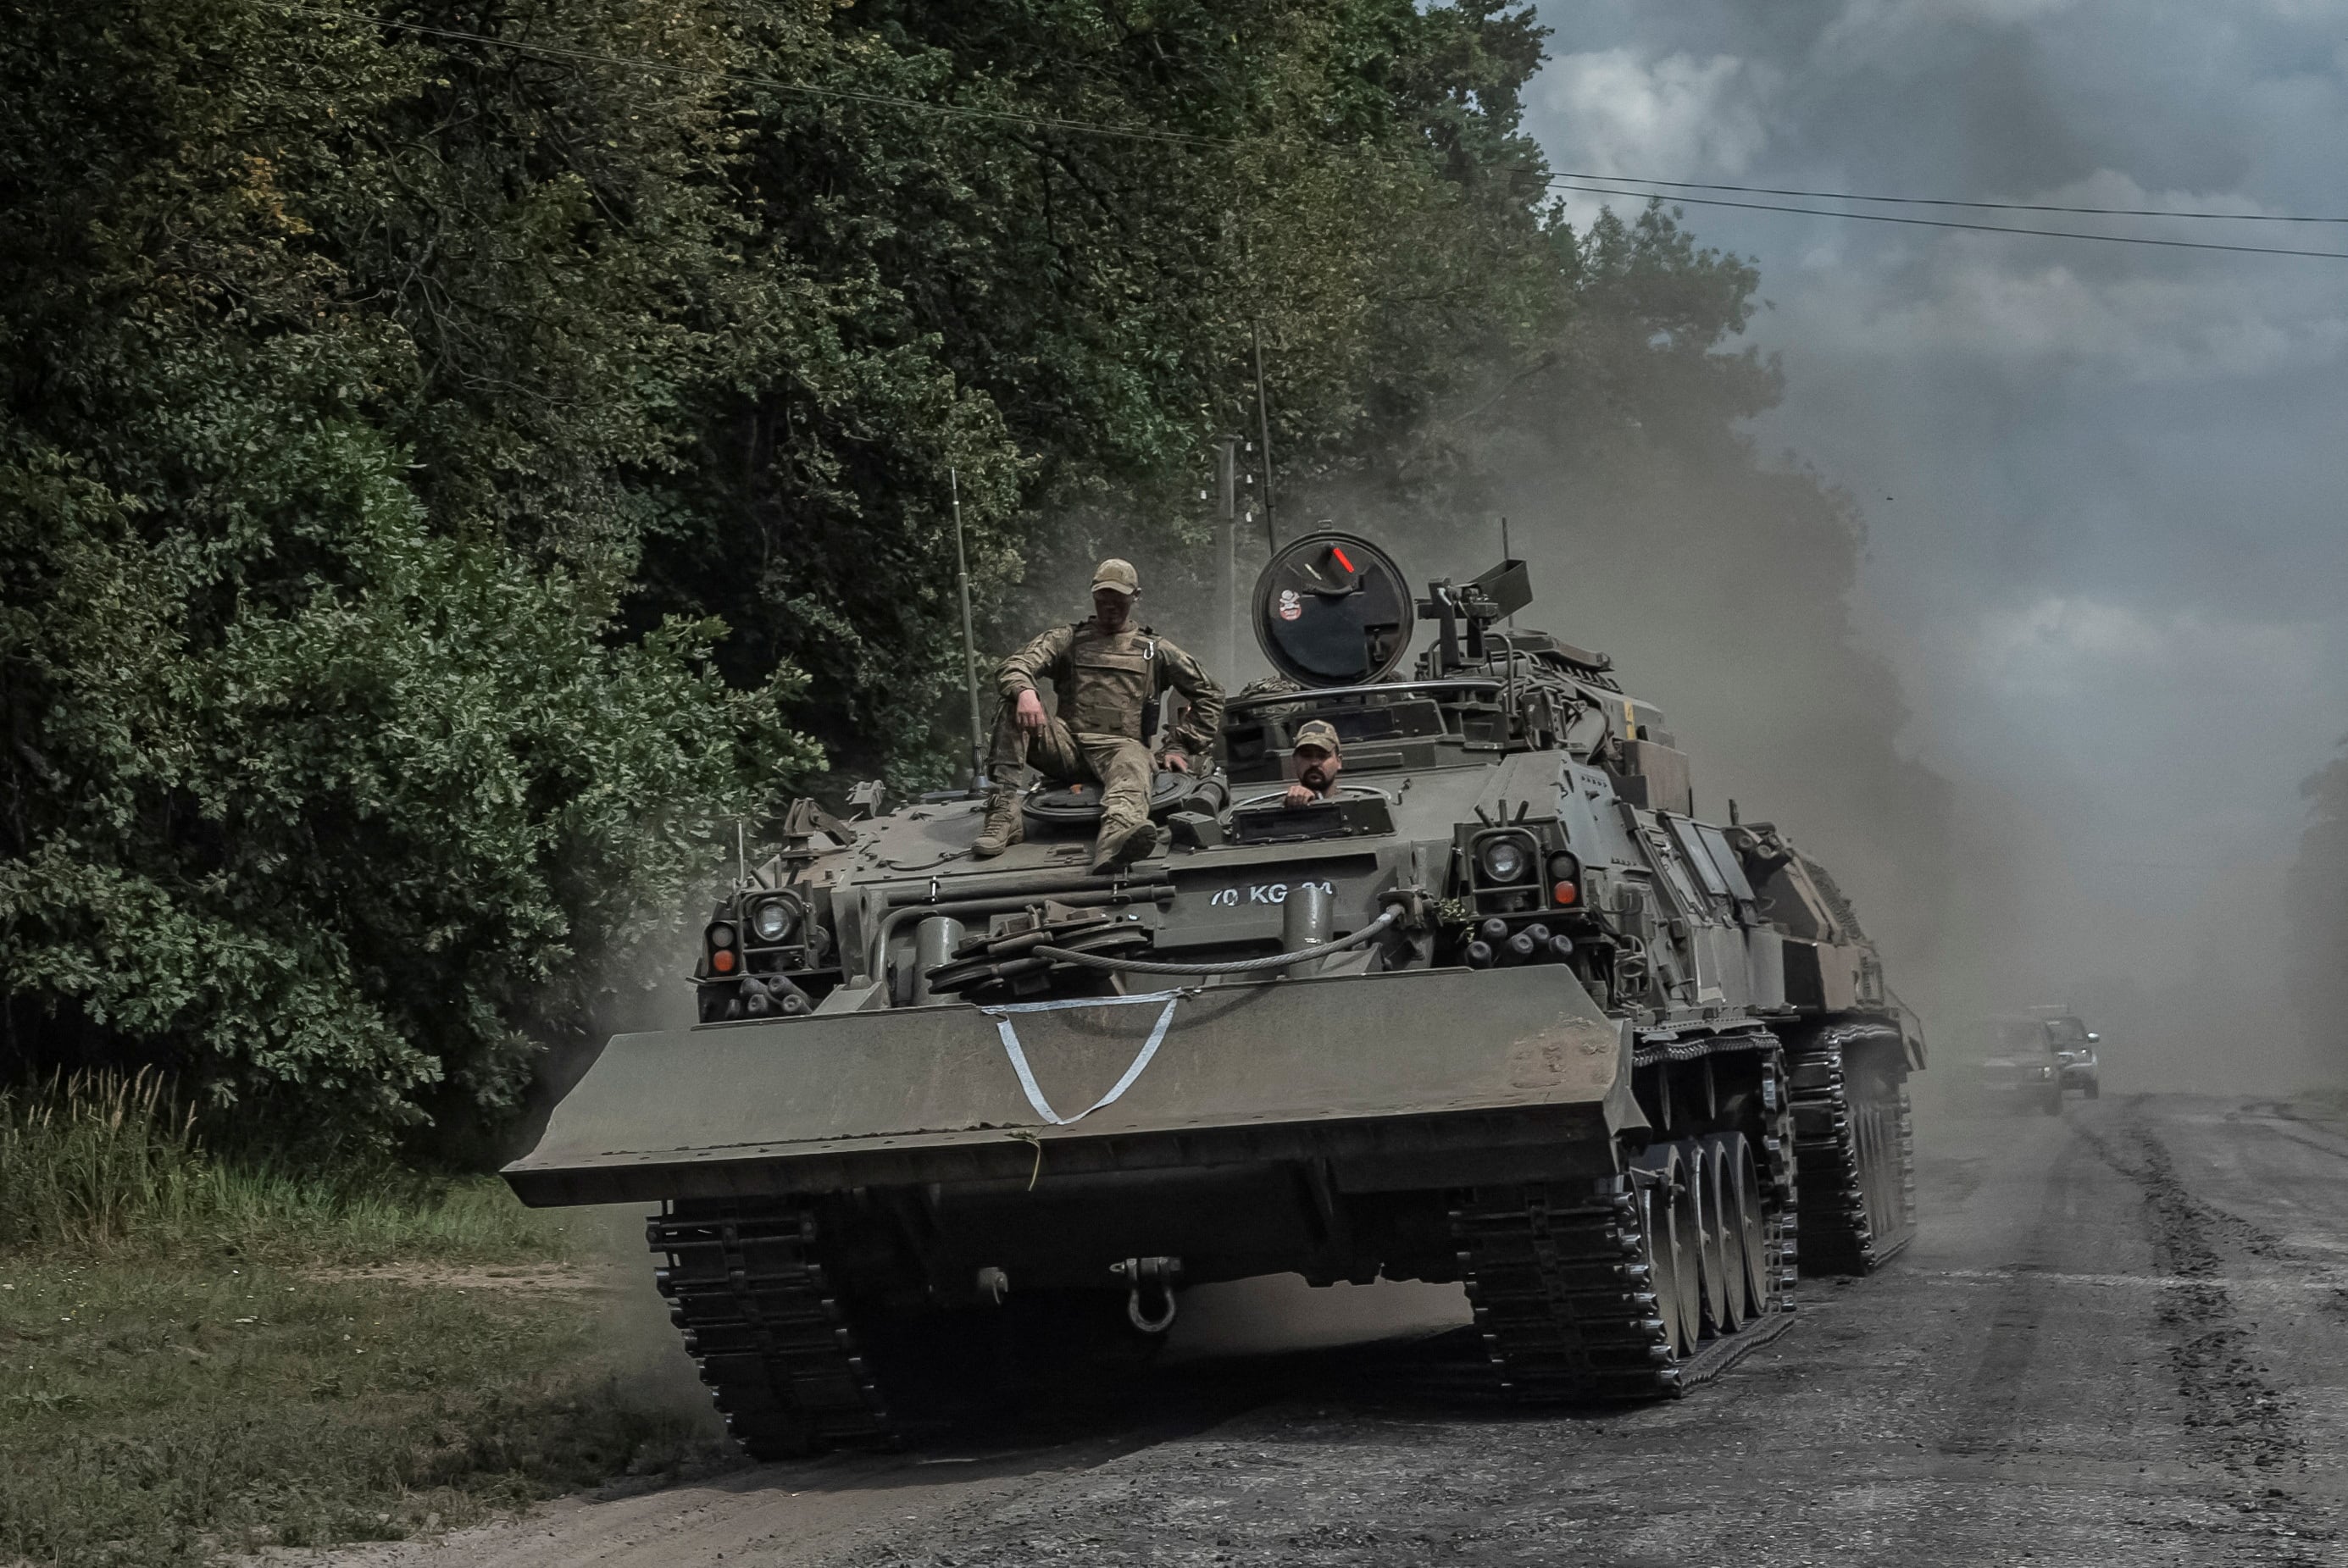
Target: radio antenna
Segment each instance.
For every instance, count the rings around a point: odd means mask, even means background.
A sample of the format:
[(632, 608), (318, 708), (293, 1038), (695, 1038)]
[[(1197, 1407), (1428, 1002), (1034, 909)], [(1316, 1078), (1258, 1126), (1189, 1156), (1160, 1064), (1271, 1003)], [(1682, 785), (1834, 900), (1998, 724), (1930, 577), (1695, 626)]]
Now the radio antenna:
[(985, 751), (977, 684), (977, 664), (966, 551), (958, 488), (958, 469), (950, 466), (949, 476), (957, 555), (958, 581), (964, 657), (965, 683), (968, 700), (973, 789), (983, 787)]
[(1217, 599), (1220, 615), (1220, 669), (1229, 680), (1235, 671), (1239, 600), (1237, 581), (1238, 452), (1242, 437), (1228, 434), (1216, 438), (1215, 506), (1217, 547)]
[(1259, 419), (1259, 429), (1262, 456), (1264, 519), (1266, 524), (1268, 546), (1277, 549), (1277, 538), (1273, 505), (1272, 471), (1272, 452), (1270, 440), (1267, 397), (1260, 319), (1254, 319), (1251, 323)]

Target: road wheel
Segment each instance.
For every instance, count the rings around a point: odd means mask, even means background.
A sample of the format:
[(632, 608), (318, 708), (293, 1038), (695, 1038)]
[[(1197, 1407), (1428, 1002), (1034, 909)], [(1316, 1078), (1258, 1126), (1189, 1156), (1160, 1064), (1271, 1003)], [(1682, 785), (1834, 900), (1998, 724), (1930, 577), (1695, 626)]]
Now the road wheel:
[(1732, 1332), (1735, 1324), (1729, 1307), (1730, 1277), (1728, 1260), (1729, 1233), (1734, 1221), (1726, 1207), (1718, 1139), (1709, 1136), (1691, 1141), (1684, 1149), (1693, 1178), (1698, 1230), (1697, 1257), (1700, 1277), (1700, 1336), (1714, 1337)]
[(1672, 1353), (1683, 1360), (1693, 1353), (1702, 1317), (1700, 1267), (1697, 1258), (1694, 1187), (1677, 1144), (1655, 1146), (1639, 1159), (1640, 1210), (1652, 1285)]
[(2060, 1115), (2063, 1109), (2063, 1091), (2058, 1080), (2042, 1093), (2041, 1109), (2046, 1115)]
[(2100, 1099), (2100, 1084), (2099, 1076), (2090, 1076), (2085, 1081), (2084, 1088), (2084, 1097), (2090, 1100)]
[(1753, 1303), (1756, 1294), (1761, 1221), (1748, 1151), (1740, 1133), (1717, 1134), (1707, 1140), (1707, 1158), (1714, 1172), (1718, 1204), (1714, 1221), (1718, 1235), (1718, 1252), (1724, 1299), (1715, 1322), (1717, 1333), (1733, 1333), (1756, 1315)]
[(1777, 1282), (1772, 1276), (1767, 1219), (1765, 1211), (1765, 1188), (1760, 1168), (1752, 1145), (1740, 1132), (1725, 1135), (1732, 1153), (1727, 1166), (1738, 1208), (1739, 1247), (1745, 1286), (1739, 1316), (1748, 1321), (1759, 1318), (1772, 1309), (1778, 1293)]

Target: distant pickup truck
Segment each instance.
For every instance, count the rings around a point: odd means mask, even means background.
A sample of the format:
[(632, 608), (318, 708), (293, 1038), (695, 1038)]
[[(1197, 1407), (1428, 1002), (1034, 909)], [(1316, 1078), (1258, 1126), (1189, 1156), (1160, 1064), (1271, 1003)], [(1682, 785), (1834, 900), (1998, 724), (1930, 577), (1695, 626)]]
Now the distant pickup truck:
[(2067, 1008), (2037, 1008), (2025, 1014), (1983, 1020), (1986, 1052), (1982, 1061), (1982, 1089), (1989, 1099), (2018, 1108), (2034, 1105), (2048, 1115), (2060, 1114), (2066, 1090), (2091, 1100), (2100, 1096), (2099, 1060), (2096, 1047), (2101, 1037)]

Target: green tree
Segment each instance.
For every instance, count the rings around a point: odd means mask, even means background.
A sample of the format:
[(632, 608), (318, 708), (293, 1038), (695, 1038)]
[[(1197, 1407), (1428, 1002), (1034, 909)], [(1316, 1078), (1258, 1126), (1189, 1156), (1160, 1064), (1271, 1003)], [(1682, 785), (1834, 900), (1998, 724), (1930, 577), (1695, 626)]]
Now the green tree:
[[(1487, 5), (1422, 8), (1403, 0), (951, 5), (893, 1), (837, 12), (818, 41), (797, 33), (771, 72), (969, 112), (958, 117), (746, 87), (745, 208), (760, 225), (747, 251), (763, 275), (798, 280), (809, 304), (772, 329), (754, 372), (705, 407), (695, 480), (649, 535), (638, 605), (648, 613), (716, 610), (734, 630), (721, 655), (737, 682), (784, 661), (814, 675), (796, 716), (852, 767), (934, 776), (957, 680), (947, 468), (959, 467), (983, 614), (996, 646), (1024, 639), (1038, 609), (1010, 591), (1109, 548), (1163, 563), (1152, 581), (1179, 592), (1204, 531), (1193, 494), (1212, 434), (1241, 425), (1251, 407), (1251, 335), (1260, 325), (1272, 345), (1277, 446), (1297, 465), (1427, 405), (1467, 363), (1519, 336), (1543, 300), (1537, 150), (1515, 130), (1516, 90), (1539, 60), (1539, 30), (1522, 10)], [(1143, 131), (1128, 138), (1011, 118), (1024, 112)]]
[[(582, 1023), (594, 959), (642, 935), (644, 898), (665, 903), (698, 863), (697, 817), (750, 803), (814, 754), (778, 722), (789, 672), (752, 690), (728, 690), (702, 656), (716, 627), (677, 618), (629, 641), (611, 636), (629, 564), (630, 466), (654, 466), (685, 434), (664, 422), (663, 356), (699, 304), (598, 231), (620, 226), (592, 200), (561, 203), (562, 175), (515, 182), (439, 254), (529, 248), (596, 308), (553, 320), (545, 301), (483, 306), (514, 341), (505, 359), (476, 331), (462, 352), (416, 329), (439, 304), (385, 287), (384, 235), (414, 221), (401, 162), (436, 150), (417, 129), (453, 77), (397, 40), (300, 23), (263, 5), (158, 3), (14, 8), (0, 36), (0, 189), (12, 219), (0, 236), (0, 948), (11, 1055), (35, 1061), (108, 1057), (167, 1061), (255, 1117), (359, 1133), (504, 1112), (528, 1081), (533, 1041)], [(605, 381), (593, 429), (551, 412)], [(666, 146), (697, 148), (699, 108), (684, 97)], [(462, 400), (494, 382), (503, 422), (469, 415)]]

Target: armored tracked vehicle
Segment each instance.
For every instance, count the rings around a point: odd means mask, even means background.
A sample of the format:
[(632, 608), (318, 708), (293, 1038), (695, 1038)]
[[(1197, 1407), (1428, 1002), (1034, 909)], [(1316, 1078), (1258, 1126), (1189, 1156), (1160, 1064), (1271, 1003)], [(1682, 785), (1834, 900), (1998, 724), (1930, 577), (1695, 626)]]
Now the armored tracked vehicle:
[[(698, 1029), (615, 1037), (506, 1177), (530, 1204), (652, 1202), (655, 1280), (734, 1432), (757, 1456), (891, 1440), (946, 1389), (1000, 1365), (1003, 1338), (1078, 1360), (1147, 1353), (1193, 1285), (1290, 1271), (1319, 1285), (1384, 1278), (1459, 1283), (1502, 1386), (1529, 1400), (1636, 1399), (1686, 1392), (1788, 1323), (1798, 1271), (1865, 1272), (1904, 1245), (1914, 1227), (1907, 1075), (1923, 1064), (1922, 1041), (1833, 879), (1769, 825), (1699, 818), (1688, 764), (1654, 705), (1626, 693), (1609, 659), (1543, 632), (1498, 629), (1531, 598), (1521, 562), (1418, 593), (1369, 540), (1325, 532), (1279, 551), (1255, 591), (1257, 636), (1279, 674), (1231, 702), (1217, 773), (1160, 777), (1164, 848), (1117, 876), (1087, 875), (1092, 817), (1081, 790), (1036, 791), (1025, 843), (981, 865), (969, 856), (982, 810), (974, 794), (889, 809), (867, 788), (846, 821), (802, 802), (783, 821), (779, 846), (719, 904), (703, 935)], [(1342, 737), (1341, 787), (1307, 805), (1283, 802), (1293, 736), (1317, 719)], [(1405, 674), (1421, 621), (1432, 635)]]

